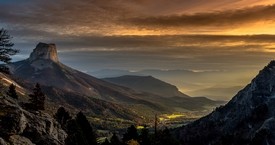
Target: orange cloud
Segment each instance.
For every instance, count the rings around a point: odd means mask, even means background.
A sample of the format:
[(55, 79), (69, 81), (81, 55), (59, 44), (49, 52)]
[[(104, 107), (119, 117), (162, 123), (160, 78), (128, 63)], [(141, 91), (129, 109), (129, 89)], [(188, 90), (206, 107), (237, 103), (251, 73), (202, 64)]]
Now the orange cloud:
[(270, 5), (266, 6), (258, 6), (254, 7), (235, 10), (222, 11), (216, 12), (204, 13), (200, 13), (185, 15), (187, 14), (179, 15), (158, 16), (150, 17), (140, 17), (130, 18), (124, 22), (129, 23), (129, 26), (134, 25), (141, 28), (151, 30), (161, 30), (173, 32), (174, 30), (178, 30), (179, 32), (174, 34), (189, 33), (193, 34), (196, 33), (203, 33), (218, 34), (254, 34), (275, 34), (274, 28), (275, 22), (275, 5)]

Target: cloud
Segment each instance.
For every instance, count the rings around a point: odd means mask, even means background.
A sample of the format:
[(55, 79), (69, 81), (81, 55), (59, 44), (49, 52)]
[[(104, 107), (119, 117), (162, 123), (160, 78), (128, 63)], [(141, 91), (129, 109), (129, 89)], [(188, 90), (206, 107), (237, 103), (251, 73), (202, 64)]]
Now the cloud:
[(0, 4), (0, 13), (1, 23), (8, 24), (14, 27), (25, 27), (38, 30), (42, 30), (55, 33), (62, 34), (74, 35), (85, 34), (97, 34), (108, 33), (114, 28), (112, 21), (119, 15), (127, 11), (122, 8), (116, 8), (117, 4), (113, 1), (99, 0), (95, 0), (91, 2), (84, 0), (75, 1), (73, 0), (63, 0), (55, 1), (51, 0), (47, 1), (37, 0), (38, 1), (32, 0), (26, 1), (22, 5), (18, 5), (14, 2)]
[(220, 11), (216, 12), (200, 13), (193, 14), (173, 15), (164, 16), (148, 17), (143, 17), (129, 18), (129, 19), (125, 21), (131, 24), (129, 25), (133, 24), (144, 27), (154, 29), (154, 28), (165, 27), (193, 27), (193, 28), (202, 26), (223, 27), (228, 27), (232, 28), (233, 27), (256, 22), (261, 21), (272, 21), (274, 24), (275, 14), (275, 5), (269, 5), (267, 6), (258, 6), (250, 8), (246, 8), (235, 10)]
[(157, 36), (153, 35), (149, 36), (76, 36), (64, 35), (29, 29), (19, 30), (16, 29), (11, 31), (13, 37), (15, 35), (15, 48), (21, 49), (20, 55), (27, 57), (38, 42), (55, 43), (58, 49), (61, 61), (73, 67), (81, 70), (106, 68), (137, 69), (155, 68), (158, 69), (179, 69), (202, 70), (258, 70), (268, 62), (274, 58), (274, 54), (272, 49), (274, 45), (275, 35), (245, 35), (241, 36), (227, 35), (165, 35)]
[[(141, 0), (137, 1), (119, 0), (95, 0), (91, 1), (83, 0), (61, 0), (57, 1), (51, 0), (46, 1), (40, 0), (12, 0), (8, 2), (0, 2), (0, 26), (5, 24), (11, 27), (21, 27), (61, 34), (66, 35), (104, 35), (135, 34), (139, 35), (146, 34), (171, 34), (186, 33), (190, 32), (195, 33), (208, 33), (217, 31), (221, 31), (226, 27), (233, 28), (245, 24), (260, 21), (273, 21), (275, 5), (255, 6), (252, 4), (265, 4), (262, 0), (258, 1), (245, 0), (241, 2), (236, 0), (227, 0), (223, 1), (215, 0), (208, 1), (198, 0), (191, 1), (173, 0), (169, 1), (163, 0)], [(253, 5), (255, 7), (244, 7)], [(266, 4), (271, 4), (270, 2)], [(207, 29), (203, 27), (208, 27)]]
[(265, 52), (266, 47), (274, 45), (275, 35), (251, 35), (237, 36), (215, 35), (168, 35), (156, 36), (153, 35), (149, 36), (83, 36), (61, 37), (56, 36), (52, 39), (47, 41), (53, 41), (65, 48), (69, 49), (80, 48), (86, 48), (86, 50), (93, 51), (93, 48), (98, 48), (95, 50), (102, 48), (104, 52), (109, 50), (112, 51), (121, 51), (138, 52), (142, 53), (151, 52), (154, 54), (160, 54), (164, 53), (168, 55), (169, 54), (180, 54), (184, 53), (187, 54), (191, 54), (200, 53), (201, 50), (205, 50), (222, 53), (231, 52), (231, 53), (250, 52)]
[(59, 47), (60, 51), (91, 51), (89, 52), (95, 51), (126, 52), (140, 54), (161, 55), (166, 55), (166, 57), (183, 57), (183, 53), (185, 57), (193, 58), (193, 56), (204, 55), (203, 51), (211, 51), (215, 54), (224, 55), (234, 53), (238, 54), (250, 52), (250, 53), (271, 51), (275, 45), (274, 38), (275, 40), (275, 35), (162, 35), (158, 36), (156, 35), (138, 36), (134, 35), (130, 36), (121, 36), (117, 35), (113, 36), (106, 36), (96, 35), (86, 36), (64, 35), (41, 30), (36, 30), (25, 28), (23, 29), (14, 29), (10, 31), (12, 36), (16, 36), (15, 38), (17, 46), (24, 46), (28, 44), (32, 48), (40, 41), (48, 43), (56, 43)]
[(89, 66), (107, 68), (129, 68), (133, 69), (138, 68), (164, 68), (173, 69), (177, 68), (197, 70), (211, 70), (215, 69), (220, 70), (236, 69), (243, 70), (251, 69), (256, 70), (258, 69), (274, 57), (274, 53), (268, 52), (270, 46), (274, 45), (275, 36), (273, 35), (236, 36), (230, 36), (222, 35), (218, 36), (208, 35), (178, 35), (176, 36), (85, 36), (63, 37), (56, 37), (52, 36), (52, 39), (46, 41), (56, 43), (61, 56), (70, 63), (74, 63), (89, 62)]

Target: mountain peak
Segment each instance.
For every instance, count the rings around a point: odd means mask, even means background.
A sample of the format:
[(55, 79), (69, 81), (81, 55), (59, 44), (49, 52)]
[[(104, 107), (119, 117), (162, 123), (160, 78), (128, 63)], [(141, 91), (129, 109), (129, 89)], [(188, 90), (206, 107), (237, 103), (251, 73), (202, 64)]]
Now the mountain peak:
[(55, 62), (58, 62), (58, 58), (57, 53), (56, 45), (51, 43), (51, 44), (44, 43), (40, 42), (41, 43), (38, 43), (36, 47), (30, 55), (29, 60), (31, 62), (35, 61), (36, 60), (42, 59), (47, 60), (51, 60)]

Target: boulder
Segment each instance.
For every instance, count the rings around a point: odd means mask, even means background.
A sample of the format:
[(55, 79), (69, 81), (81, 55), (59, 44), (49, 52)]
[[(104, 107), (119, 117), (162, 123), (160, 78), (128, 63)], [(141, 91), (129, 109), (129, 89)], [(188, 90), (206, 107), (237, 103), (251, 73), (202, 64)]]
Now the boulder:
[[(0, 137), (9, 138), (8, 142), (12, 144), (20, 143), (20, 141), (25, 142), (28, 144), (33, 144), (31, 143), (42, 145), (60, 145), (65, 144), (65, 140), (68, 134), (61, 128), (61, 126), (53, 117), (46, 113), (41, 111), (28, 111), (19, 106), (17, 103), (10, 98), (7, 97), (6, 99), (0, 99), (0, 126), (1, 130), (0, 133)], [(6, 141), (0, 139), (0, 143), (4, 144)]]
[(27, 138), (23, 136), (17, 135), (13, 135), (9, 137), (9, 143), (13, 145), (36, 145), (34, 144)]

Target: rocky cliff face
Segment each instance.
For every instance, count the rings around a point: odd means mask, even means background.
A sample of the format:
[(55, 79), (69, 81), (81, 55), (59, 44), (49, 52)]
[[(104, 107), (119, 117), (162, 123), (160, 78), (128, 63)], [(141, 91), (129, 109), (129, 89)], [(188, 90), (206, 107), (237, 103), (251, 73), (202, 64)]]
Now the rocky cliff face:
[(43, 145), (60, 145), (65, 144), (65, 140), (67, 136), (66, 131), (62, 130), (60, 124), (57, 123), (49, 114), (41, 112), (30, 112), (23, 109), (17, 104), (15, 100), (7, 97), (5, 98), (1, 97), (0, 100), (0, 145), (10, 145), (8, 144), (17, 145), (32, 145), (36, 144)]
[(190, 145), (198, 145), (196, 144), (205, 145), (222, 145), (268, 145), (275, 144), (275, 105), (275, 61), (272, 61), (255, 77), (249, 85), (248, 85), (235, 96), (233, 98), (229, 103), (224, 106), (218, 108), (213, 112), (207, 116), (177, 130), (176, 133), (183, 144)]
[(31, 62), (35, 61), (40, 59), (51, 60), (55, 62), (56, 62), (60, 61), (58, 59), (57, 50), (55, 44), (50, 44), (42, 43), (40, 42), (33, 51), (30, 55), (29, 59), (27, 59)]

